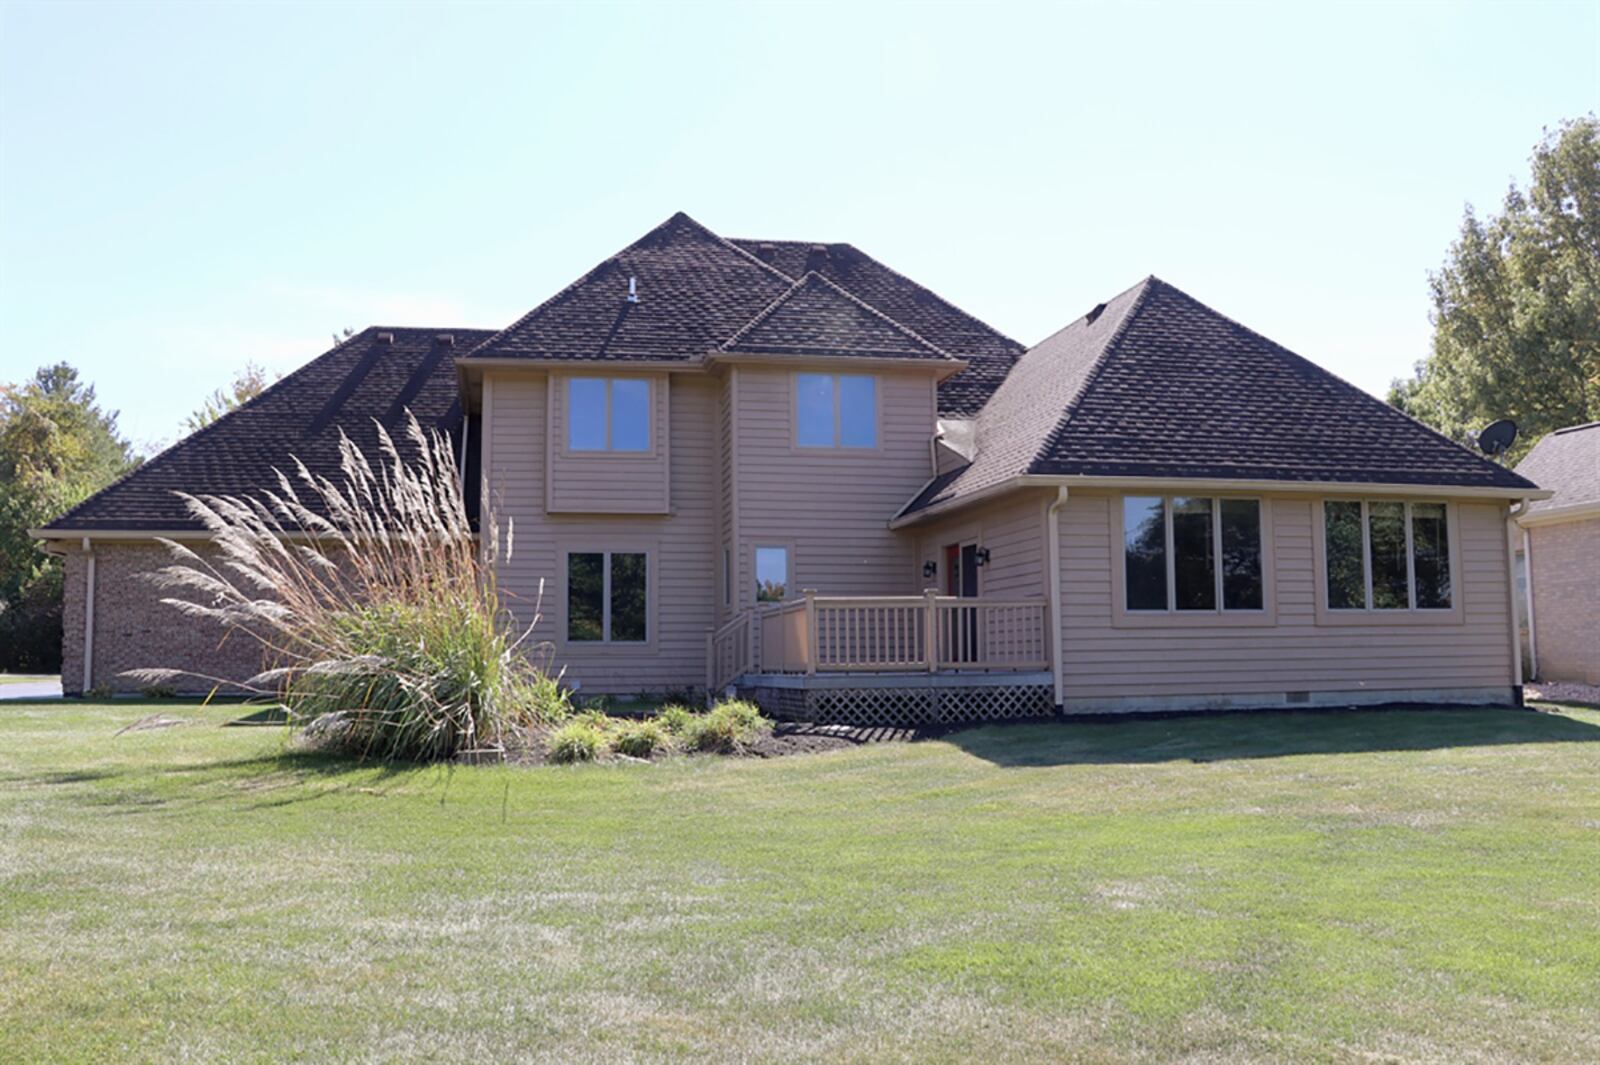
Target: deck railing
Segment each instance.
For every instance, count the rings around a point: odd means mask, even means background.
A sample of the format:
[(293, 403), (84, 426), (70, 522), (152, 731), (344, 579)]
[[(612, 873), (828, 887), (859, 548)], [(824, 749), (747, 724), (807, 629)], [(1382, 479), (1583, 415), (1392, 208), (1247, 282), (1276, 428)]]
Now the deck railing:
[(706, 686), (708, 694), (717, 692), (743, 674), (752, 671), (754, 664), (754, 636), (751, 613), (741, 612), (723, 626), (707, 632), (707, 669)]
[(802, 598), (766, 608), (757, 615), (760, 640), (758, 668), (761, 673), (998, 671), (1042, 670), (1049, 667), (1046, 608), (1043, 600), (997, 600), (944, 597), (930, 592), (918, 597), (823, 597), (807, 590)]

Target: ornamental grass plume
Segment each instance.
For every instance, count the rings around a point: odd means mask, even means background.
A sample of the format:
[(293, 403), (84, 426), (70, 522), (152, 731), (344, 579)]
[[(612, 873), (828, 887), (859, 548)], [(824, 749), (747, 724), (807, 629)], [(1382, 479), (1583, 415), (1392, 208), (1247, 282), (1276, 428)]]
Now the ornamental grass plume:
[[(480, 544), (468, 520), (451, 441), (438, 431), (424, 432), (408, 410), (405, 432), (415, 454), (408, 460), (380, 424), (375, 464), (341, 431), (339, 481), (313, 473), (296, 457), (293, 480), (276, 469), (277, 489), (249, 497), (178, 494), (211, 535), (215, 558), (204, 556), (173, 540), (161, 540), (175, 561), (151, 576), (170, 596), (161, 600), (191, 617), (217, 622), (228, 637), (259, 641), (270, 667), (241, 683), (251, 693), (274, 696), (297, 719), (316, 722), (321, 742), (361, 756), (390, 760), (430, 760), (450, 757), (459, 751), (501, 746), (511, 730), (562, 715), (566, 695), (550, 672), (550, 646), (531, 642), (540, 618), (538, 601), (525, 627), (507, 610), (495, 580), (496, 567), (511, 558), (513, 531), (508, 522), (502, 550), (496, 522), (486, 515)], [(190, 673), (157, 667), (129, 674), (151, 685)]]

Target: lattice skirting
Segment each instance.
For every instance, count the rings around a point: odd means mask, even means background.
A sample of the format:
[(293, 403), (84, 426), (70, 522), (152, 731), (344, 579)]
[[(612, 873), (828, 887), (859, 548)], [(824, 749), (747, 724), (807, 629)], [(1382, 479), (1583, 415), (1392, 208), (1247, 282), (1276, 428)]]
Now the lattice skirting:
[(1042, 685), (1020, 684), (965, 687), (876, 687), (809, 689), (749, 686), (740, 693), (756, 702), (767, 716), (784, 720), (804, 720), (818, 723), (897, 727), (1009, 720), (1049, 715), (1054, 711), (1050, 687)]

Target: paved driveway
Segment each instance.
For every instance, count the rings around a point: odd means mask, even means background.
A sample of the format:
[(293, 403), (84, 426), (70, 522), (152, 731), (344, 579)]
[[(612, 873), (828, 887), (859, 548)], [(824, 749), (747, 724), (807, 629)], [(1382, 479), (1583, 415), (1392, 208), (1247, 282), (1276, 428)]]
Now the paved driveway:
[(0, 683), (0, 702), (9, 701), (35, 700), (43, 698), (59, 698), (63, 694), (59, 677), (39, 677), (17, 682)]

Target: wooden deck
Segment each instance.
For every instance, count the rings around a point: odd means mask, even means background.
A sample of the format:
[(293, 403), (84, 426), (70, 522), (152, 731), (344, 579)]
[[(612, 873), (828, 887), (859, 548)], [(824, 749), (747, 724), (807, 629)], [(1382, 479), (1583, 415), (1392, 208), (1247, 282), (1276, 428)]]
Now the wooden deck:
[(820, 676), (893, 677), (901, 679), (921, 675), (923, 685), (947, 678), (965, 685), (974, 675), (1039, 673), (1050, 669), (1047, 606), (1044, 600), (1006, 600), (925, 595), (897, 597), (823, 597), (808, 589), (801, 598), (745, 612), (707, 636), (707, 691), (715, 692), (745, 677)]

